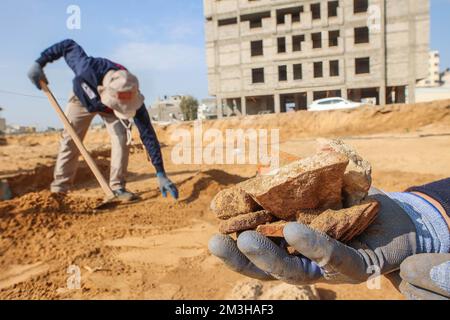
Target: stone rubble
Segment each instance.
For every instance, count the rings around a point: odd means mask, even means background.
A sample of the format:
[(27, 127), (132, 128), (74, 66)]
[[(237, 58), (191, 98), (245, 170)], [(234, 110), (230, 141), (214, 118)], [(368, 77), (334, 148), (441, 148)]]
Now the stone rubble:
[(257, 203), (252, 199), (250, 195), (240, 188), (238, 186), (233, 188), (225, 189), (218, 193), (212, 201), (211, 204), (211, 210), (220, 220), (225, 220), (245, 214), (257, 211), (261, 209)]
[(346, 144), (340, 140), (336, 140), (318, 139), (319, 148), (319, 152), (329, 151), (341, 153), (347, 156), (349, 160), (349, 165), (348, 165), (344, 175), (344, 184), (343, 188), (344, 204), (346, 207), (350, 207), (354, 205), (360, 204), (363, 199), (365, 199), (371, 186), (372, 182), (371, 176), (372, 172), (372, 168), (369, 162), (363, 159), (354, 148)]
[(309, 158), (297, 161), (279, 169), (275, 174), (261, 176), (251, 179), (239, 184), (239, 187), (249, 194), (260, 206), (269, 211), (275, 216), (280, 219), (288, 219), (293, 217), (299, 210), (320, 208), (329, 209), (338, 209), (342, 208), (342, 200), (341, 196), (342, 190), (344, 173), (349, 161), (347, 157), (339, 153), (320, 153)]
[[(353, 207), (339, 210), (326, 210), (315, 218), (309, 225), (313, 229), (322, 232), (335, 239), (347, 243), (362, 233), (373, 221), (376, 217), (380, 206), (376, 200), (368, 199), (361, 204)], [(277, 221), (277, 222), (259, 225), (256, 230), (266, 236), (274, 238), (284, 237), (283, 232), (284, 228), (288, 222), (286, 221)]]
[(269, 211), (263, 210), (262, 211), (254, 212), (232, 218), (221, 222), (219, 226), (219, 231), (224, 234), (229, 234), (242, 231), (254, 229), (258, 227), (259, 225), (271, 222), (275, 219), (274, 218)]
[(221, 191), (213, 200), (210, 208), (221, 221), (219, 231), (224, 234), (238, 233), (248, 230), (255, 230), (273, 239), (284, 237), (283, 232), (285, 225), (289, 222), (296, 222), (308, 225), (312, 228), (342, 242), (348, 242), (361, 234), (376, 219), (379, 209), (378, 201), (369, 198), (368, 194), (371, 184), (371, 165), (357, 154), (356, 150), (339, 140), (330, 140), (320, 139), (318, 153), (310, 157), (293, 162), (273, 172), (269, 175), (261, 175), (243, 182), (232, 188)]

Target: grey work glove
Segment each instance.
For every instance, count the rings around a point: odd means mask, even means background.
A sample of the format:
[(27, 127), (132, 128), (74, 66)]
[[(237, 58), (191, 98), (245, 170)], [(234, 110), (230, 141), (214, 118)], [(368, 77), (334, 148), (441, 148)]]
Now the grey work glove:
[(35, 62), (30, 69), (28, 73), (28, 76), (32, 83), (40, 90), (42, 89), (40, 83), (41, 79), (42, 80), (48, 85), (48, 81), (42, 68), (39, 63)]
[(221, 259), (231, 269), (244, 275), (262, 280), (270, 280), (277, 279), (295, 285), (303, 285), (319, 282), (342, 283), (361, 283), (376, 275), (389, 273), (398, 270), (402, 262), (408, 257), (416, 253), (416, 233), (414, 225), (407, 214), (391, 199), (387, 195), (375, 189), (371, 189), (371, 196), (380, 202), (380, 212), (374, 223), (361, 235), (347, 245), (333, 239), (322, 233), (313, 230), (306, 225), (291, 223), (284, 228), (284, 235), (287, 243), (296, 249), (302, 255), (296, 256), (289, 255), (286, 251), (266, 237), (254, 231), (248, 231), (241, 234), (236, 242), (230, 236), (216, 235), (210, 240), (209, 247), (211, 253)]
[(177, 188), (173, 182), (167, 177), (165, 173), (157, 173), (157, 175), (160, 187), (160, 190), (164, 198), (168, 197), (167, 196), (168, 191), (174, 199), (178, 199), (179, 196)]
[(403, 281), (400, 286), (400, 290), (407, 299), (414, 300), (446, 300), (450, 299), (450, 254), (419, 254), (406, 259), (401, 265), (400, 275)]

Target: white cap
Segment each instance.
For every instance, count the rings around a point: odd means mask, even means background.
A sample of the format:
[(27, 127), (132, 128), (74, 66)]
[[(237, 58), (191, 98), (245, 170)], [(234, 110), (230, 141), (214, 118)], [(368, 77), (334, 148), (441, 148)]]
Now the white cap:
[(119, 71), (110, 70), (105, 76), (103, 80), (103, 86), (98, 86), (98, 91), (100, 95), (102, 103), (113, 110), (116, 116), (121, 119), (126, 120), (134, 118), (136, 114), (137, 110), (141, 108), (144, 102), (144, 97), (139, 90), (139, 82), (136, 76), (125, 70), (117, 70)]

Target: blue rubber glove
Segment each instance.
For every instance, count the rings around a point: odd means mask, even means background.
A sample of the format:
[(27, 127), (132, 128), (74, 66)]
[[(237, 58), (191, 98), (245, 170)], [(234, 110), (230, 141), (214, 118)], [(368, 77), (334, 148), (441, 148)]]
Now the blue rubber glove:
[(284, 236), (287, 243), (297, 250), (301, 255), (295, 256), (288, 255), (285, 250), (264, 236), (254, 231), (248, 231), (241, 234), (236, 242), (228, 236), (216, 235), (210, 240), (209, 247), (211, 253), (219, 258), (229, 267), (233, 270), (250, 277), (265, 280), (278, 279), (291, 284), (298, 285), (310, 284), (318, 282), (341, 283), (362, 283), (374, 275), (385, 274), (398, 270), (405, 259), (415, 254), (425, 252), (448, 252), (450, 245), (448, 230), (442, 234), (434, 233), (437, 228), (430, 231), (425, 226), (435, 218), (440, 217), (441, 221), (445, 225), (443, 218), (439, 215), (431, 217), (425, 216), (413, 221), (400, 200), (393, 201), (387, 194), (372, 188), (370, 195), (380, 202), (380, 212), (375, 222), (360, 236), (347, 245), (330, 238), (324, 234), (313, 230), (305, 225), (294, 223), (288, 224), (284, 230)]
[(407, 259), (402, 263), (400, 275), (403, 281), (400, 287), (401, 292), (409, 299), (414, 300), (448, 300), (450, 297), (450, 254), (418, 254)]
[(30, 69), (28, 73), (28, 76), (32, 83), (40, 90), (41, 90), (41, 88), (40, 81), (43, 80), (47, 85), (48, 83), (48, 81), (43, 70), (39, 63), (35, 62)]
[(158, 180), (159, 182), (160, 190), (164, 198), (167, 198), (167, 192), (169, 192), (174, 199), (178, 199), (179, 197), (178, 191), (174, 183), (169, 179), (165, 173), (157, 173)]

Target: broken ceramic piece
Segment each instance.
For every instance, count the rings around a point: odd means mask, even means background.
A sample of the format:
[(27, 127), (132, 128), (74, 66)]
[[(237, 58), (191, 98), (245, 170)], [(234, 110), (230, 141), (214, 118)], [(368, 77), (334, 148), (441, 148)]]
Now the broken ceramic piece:
[(256, 212), (238, 216), (221, 222), (219, 226), (219, 232), (223, 234), (229, 234), (243, 231), (256, 229), (260, 225), (270, 222), (274, 221), (274, 217), (267, 211), (264, 210)]
[(225, 189), (218, 193), (212, 201), (210, 207), (213, 213), (221, 220), (225, 220), (241, 215), (257, 211), (261, 209), (257, 203), (252, 199), (250, 195), (240, 188), (238, 186), (233, 188)]
[(321, 153), (305, 159), (297, 161), (279, 169), (273, 175), (260, 176), (241, 183), (239, 187), (249, 194), (260, 206), (269, 211), (275, 216), (280, 219), (288, 219), (294, 216), (297, 212), (307, 209), (327, 208), (338, 209), (342, 208), (342, 201), (341, 197), (342, 191), (344, 173), (349, 161), (344, 154), (327, 152)]
[(343, 192), (344, 200), (344, 206), (349, 207), (360, 204), (367, 196), (372, 183), (372, 177), (371, 179), (372, 169), (371, 164), (360, 156), (353, 147), (346, 144), (341, 140), (318, 139), (319, 149), (322, 152), (337, 152), (346, 155), (350, 161), (346, 169), (344, 176)]
[[(361, 204), (353, 207), (339, 210), (326, 210), (318, 216), (308, 225), (315, 230), (326, 234), (332, 238), (344, 242), (348, 242), (363, 233), (372, 222), (376, 219), (379, 209), (379, 205), (376, 200), (368, 199)], [(263, 225), (259, 225), (255, 230), (268, 237), (278, 238), (284, 237), (283, 231), (288, 221), (278, 221), (273, 223), (268, 223)]]

